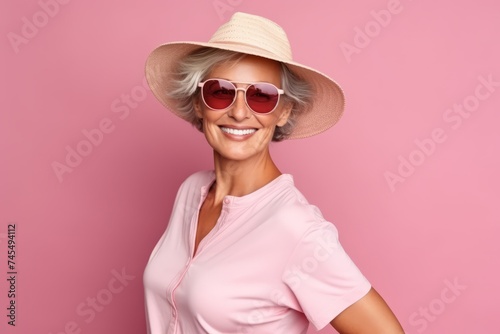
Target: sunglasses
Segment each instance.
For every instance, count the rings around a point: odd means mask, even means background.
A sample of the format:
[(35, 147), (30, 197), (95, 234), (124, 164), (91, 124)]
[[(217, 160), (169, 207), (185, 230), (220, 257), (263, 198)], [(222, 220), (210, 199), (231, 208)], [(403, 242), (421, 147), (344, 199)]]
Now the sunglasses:
[[(201, 87), (202, 97), (204, 104), (209, 108), (213, 110), (222, 110), (228, 108), (233, 105), (236, 99), (238, 90), (244, 91), (245, 101), (246, 105), (256, 114), (268, 114), (274, 111), (279, 103), (280, 95), (284, 94), (283, 90), (270, 83), (262, 82), (257, 83), (239, 82), (233, 82), (223, 79), (210, 79), (199, 83), (197, 87)], [(234, 83), (245, 84), (249, 85), (245, 88), (237, 88)]]

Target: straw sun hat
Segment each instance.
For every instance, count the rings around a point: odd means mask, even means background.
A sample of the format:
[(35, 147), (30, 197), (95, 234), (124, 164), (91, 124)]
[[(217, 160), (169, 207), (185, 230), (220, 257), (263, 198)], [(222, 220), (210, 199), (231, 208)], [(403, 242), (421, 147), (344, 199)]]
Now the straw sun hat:
[(146, 62), (146, 77), (149, 85), (157, 99), (177, 116), (182, 117), (175, 109), (176, 103), (167, 96), (166, 91), (178, 61), (193, 51), (201, 47), (207, 47), (238, 52), (263, 57), (284, 63), (291, 71), (311, 85), (313, 93), (311, 106), (296, 116), (296, 124), (291, 134), (287, 139), (303, 138), (315, 135), (324, 131), (333, 126), (340, 118), (344, 109), (344, 95), (339, 85), (333, 80), (319, 71), (293, 61), (290, 44), (284, 30), (274, 22), (263, 17), (237, 12), (231, 18), (228, 22), (220, 26), (208, 42), (193, 42), (187, 41), (166, 43), (153, 50)]

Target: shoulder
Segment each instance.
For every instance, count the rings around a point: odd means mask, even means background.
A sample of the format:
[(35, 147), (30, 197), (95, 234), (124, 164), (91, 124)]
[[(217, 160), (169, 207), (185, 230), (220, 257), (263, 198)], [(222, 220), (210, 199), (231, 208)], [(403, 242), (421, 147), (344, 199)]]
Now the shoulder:
[(316, 206), (308, 202), (304, 195), (297, 189), (293, 183), (285, 183), (282, 187), (279, 196), (276, 196), (271, 204), (271, 210), (274, 222), (279, 224), (282, 232), (295, 239), (301, 239), (308, 232), (321, 230), (336, 231), (335, 225), (325, 219), (320, 209)]
[(286, 216), (287, 218), (291, 218), (295, 217), (299, 220), (324, 221), (324, 219), (322, 214), (318, 207), (310, 203), (302, 193), (297, 189), (293, 182), (282, 182), (279, 195), (275, 197), (274, 205), (276, 210), (276, 214)]
[(178, 189), (176, 197), (176, 202), (190, 201), (194, 200), (199, 199), (199, 195), (205, 186), (209, 186), (214, 179), (214, 171), (205, 170), (204, 171), (200, 171), (190, 175), (182, 182)]

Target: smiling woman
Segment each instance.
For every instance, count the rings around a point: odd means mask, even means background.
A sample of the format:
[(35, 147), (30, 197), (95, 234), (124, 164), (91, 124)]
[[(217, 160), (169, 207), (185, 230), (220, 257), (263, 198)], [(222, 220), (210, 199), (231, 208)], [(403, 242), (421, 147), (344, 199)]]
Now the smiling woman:
[(220, 27), (208, 43), (194, 42), (167, 43), (155, 49), (148, 58), (146, 72), (149, 85), (157, 98), (176, 115), (190, 122), (202, 132), (213, 151), (215, 169), (196, 173), (188, 178), (179, 189), (168, 227), (154, 249), (145, 270), (144, 277), (148, 330), (152, 334), (177, 333), (306, 333), (309, 322), (319, 329), (331, 324), (341, 333), (402, 333), (401, 327), (389, 308), (342, 248), (335, 226), (324, 219), (319, 209), (309, 203), (295, 186), (291, 175), (282, 173), (273, 161), (269, 151), (271, 141), (307, 137), (323, 132), (335, 124), (343, 113), (344, 95), (337, 83), (322, 73), (293, 61), (285, 32), (272, 21), (252, 15), (237, 12), (229, 22)]
[[(225, 78), (239, 82), (257, 82), (244, 85), (245, 89), (239, 87), (231, 93), (220, 96), (220, 90), (211, 92), (211, 88), (202, 90), (203, 104), (197, 99), (194, 106), (197, 117), (201, 120), (203, 132), (214, 151), (216, 159), (220, 157), (232, 160), (246, 160), (250, 163), (258, 165), (258, 161), (264, 161), (264, 156), (269, 154), (268, 147), (276, 128), (284, 126), (288, 121), (292, 104), (279, 100), (279, 90), (275, 85), (281, 85), (281, 73), (279, 64), (274, 61), (259, 57), (251, 56), (245, 56), (234, 62), (217, 66), (209, 73), (209, 78)], [(273, 91), (274, 98), (265, 98), (265, 103), (261, 92), (257, 99), (255, 91), (251, 86), (266, 86)], [(229, 104), (224, 108), (214, 101), (228, 101), (227, 95), (230, 95)]]

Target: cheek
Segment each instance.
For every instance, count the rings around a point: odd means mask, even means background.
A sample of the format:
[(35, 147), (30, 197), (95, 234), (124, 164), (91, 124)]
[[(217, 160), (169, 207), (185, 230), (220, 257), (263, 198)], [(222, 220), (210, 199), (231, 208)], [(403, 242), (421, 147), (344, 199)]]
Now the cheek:
[(208, 125), (214, 124), (220, 117), (221, 115), (214, 111), (206, 108), (207, 107), (205, 107), (201, 109), (200, 114), (200, 118), (202, 118), (204, 123), (205, 123)]
[(211, 110), (204, 108), (201, 111), (200, 121), (203, 133), (204, 133), (207, 138), (215, 139), (219, 134), (218, 132), (220, 131), (219, 126), (218, 128), (217, 122), (219, 119), (220, 115), (219, 115)]
[(263, 127), (274, 131), (275, 126), (283, 126), (287, 121), (287, 116), (280, 112), (275, 114), (275, 113), (261, 117), (260, 117), (259, 121), (262, 125)]

